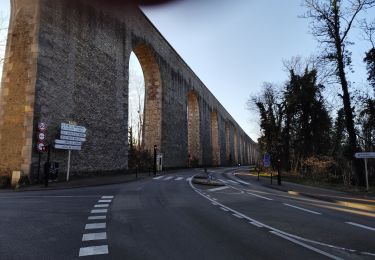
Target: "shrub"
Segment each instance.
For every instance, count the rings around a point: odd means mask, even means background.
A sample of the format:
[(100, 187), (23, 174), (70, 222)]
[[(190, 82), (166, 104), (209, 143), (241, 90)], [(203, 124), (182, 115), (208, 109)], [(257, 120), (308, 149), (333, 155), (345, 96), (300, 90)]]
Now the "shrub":
[(3, 175), (4, 176), (0, 176), (0, 188), (5, 188), (9, 186), (10, 186), (11, 180), (9, 176)]

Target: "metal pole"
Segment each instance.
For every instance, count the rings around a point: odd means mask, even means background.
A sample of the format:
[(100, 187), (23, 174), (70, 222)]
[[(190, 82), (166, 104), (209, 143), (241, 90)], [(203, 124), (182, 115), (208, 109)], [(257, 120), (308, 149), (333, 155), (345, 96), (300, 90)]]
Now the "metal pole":
[(272, 171), (269, 166), (270, 171), (271, 175), (271, 186), (273, 181), (273, 176)]
[(281, 185), (281, 179), (280, 164), (280, 160), (278, 160), (278, 165), (277, 166), (278, 170), (277, 168), (278, 172), (278, 185)]
[(68, 159), (67, 174), (67, 183), (69, 180), (70, 174), (70, 170), (71, 156), (71, 150), (69, 150), (68, 153)]
[(157, 171), (156, 166), (157, 160), (156, 162), (157, 158), (156, 154), (157, 150), (157, 146), (155, 144), (154, 147), (154, 167), (153, 172), (154, 170), (154, 176), (156, 176), (156, 169)]
[(369, 189), (368, 173), (367, 162), (367, 158), (365, 158), (365, 167), (366, 181), (366, 191), (370, 190)]
[(40, 178), (40, 174), (41, 160), (41, 153), (42, 152), (38, 151), (38, 165), (37, 180), (39, 184)]

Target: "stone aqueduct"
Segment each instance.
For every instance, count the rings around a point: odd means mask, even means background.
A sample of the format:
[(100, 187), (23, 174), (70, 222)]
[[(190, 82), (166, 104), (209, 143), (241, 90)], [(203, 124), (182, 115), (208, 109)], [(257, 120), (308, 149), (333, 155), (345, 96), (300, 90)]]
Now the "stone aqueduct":
[[(0, 172), (6, 175), (18, 169), (29, 175), (37, 172), (38, 154), (36, 147), (36, 134), (38, 122), (46, 122), (48, 126), (48, 139), (51, 144), (58, 135), (60, 123), (72, 120), (88, 128), (87, 141), (80, 152), (74, 152), (72, 158), (72, 170), (78, 173), (125, 170), (128, 165), (128, 96), (129, 60), (131, 52), (135, 53), (141, 64), (145, 79), (145, 103), (143, 140), (146, 148), (151, 150), (156, 144), (164, 156), (164, 167), (188, 167), (189, 156), (201, 165), (221, 165), (254, 163), (257, 157), (257, 146), (247, 135), (146, 17), (137, 7), (125, 6), (114, 6), (105, 1), (87, 0), (11, 0), (11, 15), (0, 98)], [(62, 172), (66, 169), (66, 150), (52, 150), (52, 161), (59, 161)]]

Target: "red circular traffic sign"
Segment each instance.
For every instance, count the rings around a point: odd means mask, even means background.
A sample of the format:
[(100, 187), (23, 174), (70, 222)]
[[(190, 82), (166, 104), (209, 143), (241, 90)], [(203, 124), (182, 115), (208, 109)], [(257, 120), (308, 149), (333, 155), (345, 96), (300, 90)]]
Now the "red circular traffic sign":
[(39, 132), (38, 135), (38, 140), (41, 141), (45, 141), (46, 138), (46, 134), (43, 132)]
[(42, 142), (38, 142), (37, 147), (38, 151), (43, 152), (47, 151), (46, 150), (46, 145)]
[(42, 122), (38, 124), (38, 130), (40, 131), (44, 131), (48, 128), (47, 127), (46, 123)]

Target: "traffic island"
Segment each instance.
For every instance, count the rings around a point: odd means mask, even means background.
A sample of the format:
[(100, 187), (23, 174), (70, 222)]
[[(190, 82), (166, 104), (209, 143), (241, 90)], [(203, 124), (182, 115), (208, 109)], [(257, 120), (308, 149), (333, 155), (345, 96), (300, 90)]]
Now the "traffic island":
[(210, 180), (207, 175), (197, 175), (193, 177), (192, 182), (192, 183), (196, 184), (212, 186), (224, 186), (224, 184), (223, 184), (217, 180), (213, 179)]

